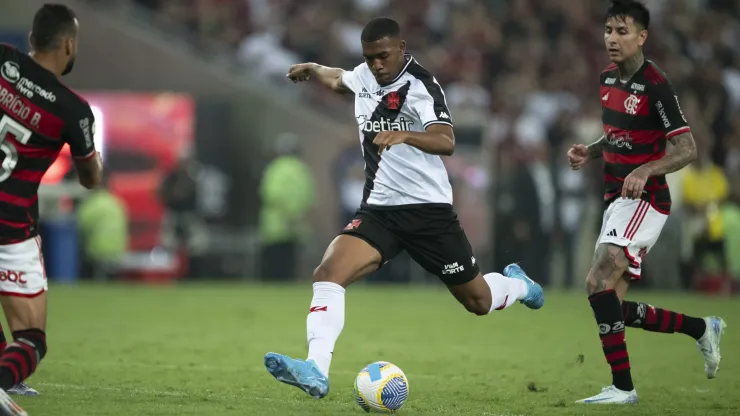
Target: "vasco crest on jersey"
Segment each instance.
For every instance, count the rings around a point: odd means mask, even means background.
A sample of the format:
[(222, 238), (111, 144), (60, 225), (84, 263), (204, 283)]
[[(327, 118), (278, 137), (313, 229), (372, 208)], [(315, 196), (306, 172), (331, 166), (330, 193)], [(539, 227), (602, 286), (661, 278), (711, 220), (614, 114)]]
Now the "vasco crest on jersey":
[(392, 91), (382, 97), (381, 102), (382, 109), (379, 106), (378, 110), (385, 109), (390, 111), (396, 113), (400, 112), (406, 100), (407, 95), (410, 87), (411, 82), (406, 82), (402, 87), (395, 91)]

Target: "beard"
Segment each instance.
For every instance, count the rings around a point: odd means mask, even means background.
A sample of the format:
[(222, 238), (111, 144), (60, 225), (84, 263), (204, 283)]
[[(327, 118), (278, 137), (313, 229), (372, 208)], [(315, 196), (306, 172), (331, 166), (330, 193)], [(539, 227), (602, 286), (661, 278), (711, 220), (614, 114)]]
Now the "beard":
[(69, 74), (72, 70), (74, 66), (76, 57), (72, 57), (69, 61), (61, 75), (63, 76)]

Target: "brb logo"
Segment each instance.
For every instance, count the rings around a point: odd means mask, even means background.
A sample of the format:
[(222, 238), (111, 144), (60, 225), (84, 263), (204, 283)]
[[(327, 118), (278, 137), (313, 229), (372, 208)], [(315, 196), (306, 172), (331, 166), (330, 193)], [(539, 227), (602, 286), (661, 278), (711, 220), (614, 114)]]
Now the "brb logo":
[(10, 61), (5, 61), (0, 69), (0, 75), (11, 84), (14, 84), (18, 82), (20, 78), (20, 68), (18, 64), (14, 62)]
[(24, 272), (20, 272), (7, 270), (8, 271), (0, 271), (0, 282), (6, 282), (16, 283), (22, 285), (28, 284), (24, 277)]

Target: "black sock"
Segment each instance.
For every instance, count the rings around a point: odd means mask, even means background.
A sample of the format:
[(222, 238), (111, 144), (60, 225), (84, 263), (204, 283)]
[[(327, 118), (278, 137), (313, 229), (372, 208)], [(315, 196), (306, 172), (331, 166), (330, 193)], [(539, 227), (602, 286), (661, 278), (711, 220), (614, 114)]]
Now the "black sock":
[(634, 387), (631, 375), (629, 358), (626, 345), (624, 320), (620, 302), (614, 290), (608, 290), (594, 294), (589, 297), (590, 304), (593, 310), (598, 326), (604, 354), (611, 368), (613, 379), (613, 385), (617, 388), (624, 391), (632, 391)]
[(7, 390), (13, 386), (18, 384), (28, 378), (35, 370), (39, 362), (46, 355), (46, 341), (45, 332), (39, 329), (30, 329), (26, 330), (13, 332), (14, 340), (0, 355), (0, 389)]
[(641, 328), (649, 331), (665, 333), (671, 333), (678, 332), (688, 335), (697, 340), (703, 336), (706, 330), (706, 324), (704, 319), (689, 316), (679, 313), (663, 309), (656, 308), (651, 305), (639, 302), (624, 301), (622, 304), (625, 325), (636, 328)]

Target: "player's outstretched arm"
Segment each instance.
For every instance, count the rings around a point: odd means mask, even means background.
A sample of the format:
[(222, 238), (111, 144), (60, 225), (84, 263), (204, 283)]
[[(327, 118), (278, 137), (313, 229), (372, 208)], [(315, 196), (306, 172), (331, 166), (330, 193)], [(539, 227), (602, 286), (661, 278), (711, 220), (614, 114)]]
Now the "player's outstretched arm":
[(594, 142), (587, 146), (589, 159), (597, 159), (603, 157), (603, 148), (606, 138), (603, 134), (598, 140)]
[(605, 136), (602, 135), (598, 140), (589, 145), (575, 144), (568, 152), (567, 154), (572, 170), (578, 170), (582, 167), (587, 164), (589, 160), (599, 158), (603, 156), (603, 148), (605, 141)]
[(678, 171), (692, 162), (697, 159), (697, 151), (695, 142), (691, 132), (687, 132), (677, 135), (669, 139), (673, 145), (673, 149), (668, 152), (663, 158), (648, 163), (644, 165), (650, 176), (659, 176)]
[(340, 93), (347, 93), (351, 91), (346, 87), (342, 81), (342, 77), (344, 70), (340, 68), (333, 68), (324, 66), (314, 63), (304, 63), (291, 66), (286, 77), (294, 82), (303, 82), (308, 80), (313, 76), (317, 78), (321, 84), (335, 92)]

